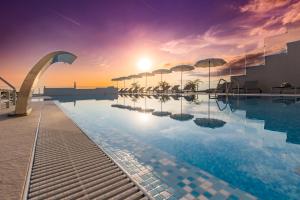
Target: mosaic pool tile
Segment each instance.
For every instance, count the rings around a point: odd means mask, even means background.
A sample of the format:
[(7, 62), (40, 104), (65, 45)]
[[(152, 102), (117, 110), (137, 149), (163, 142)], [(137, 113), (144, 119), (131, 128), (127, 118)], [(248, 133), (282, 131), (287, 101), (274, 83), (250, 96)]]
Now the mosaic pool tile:
[[(124, 143), (124, 138), (104, 137), (105, 134), (98, 138), (99, 134), (96, 138), (90, 137), (95, 141), (102, 141), (97, 143), (126, 171), (130, 174), (133, 179), (141, 186), (155, 199), (216, 199), (239, 198), (240, 195), (247, 197), (253, 197), (253, 196), (237, 189), (231, 188), (228, 183), (225, 182), (216, 178), (204, 171), (202, 171), (191, 166), (182, 166), (182, 162), (179, 166), (175, 159), (163, 152), (159, 152), (154, 155), (147, 155), (147, 148), (152, 148), (144, 145), (142, 149), (134, 143), (134, 140), (127, 138)], [(174, 180), (172, 185), (167, 185), (165, 180), (173, 179)], [(232, 195), (232, 193), (237, 193), (237, 195)], [(118, 143), (115, 141), (123, 141)], [(132, 153), (134, 152), (138, 152), (138, 154)]]
[(78, 119), (78, 117), (76, 122), (86, 134), (106, 152), (122, 169), (130, 175), (130, 177), (155, 199), (184, 199), (188, 200), (193, 199), (225, 199), (229, 198), (234, 199), (256, 199), (255, 197), (247, 193), (236, 188), (231, 187), (229, 184), (200, 169), (182, 162), (178, 162), (174, 157), (151, 146), (146, 144), (142, 144), (134, 138), (127, 134), (114, 134), (113, 129), (98, 128), (92, 129), (88, 122), (82, 123), (85, 119)]

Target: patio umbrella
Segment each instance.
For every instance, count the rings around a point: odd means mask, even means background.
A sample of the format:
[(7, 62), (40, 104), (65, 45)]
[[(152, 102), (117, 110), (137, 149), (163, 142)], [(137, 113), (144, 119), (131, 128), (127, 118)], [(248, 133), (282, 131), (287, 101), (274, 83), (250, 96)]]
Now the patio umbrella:
[(138, 75), (131, 75), (126, 77), (129, 79), (133, 79), (133, 82), (135, 82), (135, 79), (140, 78), (142, 78), (142, 76)]
[(147, 77), (152, 76), (153, 76), (155, 75), (149, 72), (145, 72), (138, 74), (138, 75), (146, 78), (145, 81), (145, 88), (147, 88), (147, 81)]
[(130, 79), (127, 78), (129, 77), (120, 77), (119, 79), (120, 81), (124, 81), (124, 89), (125, 87), (125, 81)]
[(171, 73), (171, 70), (167, 69), (159, 69), (155, 70), (151, 73), (154, 74), (160, 74), (161, 76), (161, 83), (162, 81), (162, 76), (163, 74), (167, 74)]
[(190, 114), (184, 113), (182, 113), (182, 96), (181, 98), (181, 112), (178, 114), (172, 114), (171, 113), (170, 118), (180, 121), (187, 121), (193, 119), (194, 116)]
[(118, 82), (120, 81), (119, 78), (112, 78), (114, 79), (110, 79), (112, 80), (110, 81), (117, 82), (117, 90), (118, 88)]
[(207, 58), (209, 59), (199, 60), (200, 61), (196, 62), (195, 67), (209, 68), (209, 95), (210, 93), (210, 68), (213, 67), (221, 66), (227, 63), (226, 62), (224, 59), (220, 58)]
[(161, 105), (160, 107), (160, 111), (156, 111), (151, 114), (153, 115), (162, 117), (165, 116), (169, 116), (173, 113), (170, 112), (162, 111), (162, 104), (171, 99), (170, 98), (169, 96), (161, 96), (160, 101)]
[(181, 72), (181, 92), (183, 88), (182, 87), (182, 72), (187, 71), (189, 71), (194, 70), (194, 66), (190, 65), (178, 65), (176, 66), (171, 68), (170, 70), (176, 72)]

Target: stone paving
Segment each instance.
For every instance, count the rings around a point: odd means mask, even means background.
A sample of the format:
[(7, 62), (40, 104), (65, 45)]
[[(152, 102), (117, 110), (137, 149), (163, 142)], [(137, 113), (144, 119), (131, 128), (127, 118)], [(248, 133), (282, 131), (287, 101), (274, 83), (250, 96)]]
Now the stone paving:
[(30, 161), (30, 159), (34, 142), (36, 129), (39, 120), (41, 104), (39, 103), (32, 103), (33, 111), (30, 116), (24, 117), (9, 117), (6, 115), (14, 109), (2, 109), (0, 112), (0, 199), (11, 200), (17, 199), (21, 199), (24, 186), (26, 180), (26, 176)]

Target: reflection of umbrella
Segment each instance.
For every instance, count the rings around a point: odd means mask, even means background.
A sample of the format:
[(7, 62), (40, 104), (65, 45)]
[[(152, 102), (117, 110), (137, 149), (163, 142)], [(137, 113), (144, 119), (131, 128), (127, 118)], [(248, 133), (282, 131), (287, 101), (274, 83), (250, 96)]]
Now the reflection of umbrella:
[(162, 74), (167, 74), (171, 73), (171, 70), (167, 69), (157, 69), (159, 70), (155, 70), (151, 73), (156, 74), (160, 74), (161, 76), (161, 83), (162, 81)]
[(207, 68), (208, 66), (209, 70), (209, 90), (208, 90), (210, 94), (210, 67), (214, 67), (221, 66), (227, 63), (226, 62), (226, 61), (220, 58), (209, 58), (207, 59), (201, 60), (197, 62), (196, 62), (195, 66), (198, 67)]
[(218, 128), (223, 126), (227, 123), (223, 121), (218, 119), (208, 118), (196, 118), (194, 121), (195, 124), (202, 127), (212, 128), (215, 129), (213, 128)]
[(178, 114), (174, 114), (170, 115), (170, 118), (181, 121), (185, 121), (193, 119), (194, 116), (190, 114), (188, 114), (182, 113), (182, 96), (181, 98), (181, 112)]
[(199, 126), (211, 128), (218, 128), (223, 126), (227, 123), (225, 121), (217, 119), (211, 118), (210, 117), (210, 98), (208, 98), (208, 118), (196, 118), (194, 121), (195, 124)]
[(149, 72), (143, 72), (145, 73), (141, 73), (137, 75), (144, 77), (144, 75), (146, 79), (145, 80), (145, 89), (147, 86), (147, 77), (152, 76), (153, 76), (155, 75)]
[(170, 117), (173, 119), (181, 121), (187, 121), (193, 119), (194, 116), (193, 115), (181, 113), (182, 114), (172, 114)]
[(168, 116), (172, 114), (171, 112), (163, 111), (154, 111), (156, 112), (152, 112), (152, 115), (163, 117), (164, 116)]
[(162, 117), (164, 116), (168, 116), (172, 114), (171, 112), (162, 111), (162, 105), (163, 101), (164, 103), (169, 100), (170, 100), (169, 96), (161, 96), (160, 101), (161, 105), (160, 107), (160, 111), (156, 111), (151, 114), (153, 115)]
[(143, 109), (139, 110), (139, 112), (150, 113), (151, 113), (155, 110), (153, 109), (149, 108), (147, 109)]
[(152, 113), (154, 110), (155, 109), (147, 108), (147, 100), (146, 102), (147, 98), (146, 97), (142, 97), (144, 98), (144, 108), (142, 108), (138, 110), (139, 112), (148, 113)]
[(188, 65), (178, 65), (176, 66), (171, 68), (170, 70), (173, 71), (177, 72), (181, 72), (181, 90), (183, 89), (182, 86), (182, 72), (187, 71), (189, 71), (194, 70), (194, 66)]
[(131, 107), (130, 110), (136, 111), (140, 111), (139, 112), (143, 109), (140, 107)]

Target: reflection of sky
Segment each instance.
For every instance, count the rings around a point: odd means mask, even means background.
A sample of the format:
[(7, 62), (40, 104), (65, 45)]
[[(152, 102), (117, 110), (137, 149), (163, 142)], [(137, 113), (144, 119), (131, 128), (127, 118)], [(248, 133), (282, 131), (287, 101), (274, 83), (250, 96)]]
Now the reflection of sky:
[[(264, 120), (246, 119), (246, 111), (242, 110), (231, 111), (228, 105), (222, 113), (217, 106), (215, 100), (210, 100), (210, 117), (220, 119), (227, 123), (221, 128), (211, 129), (197, 126), (192, 120), (183, 122), (174, 120), (169, 117), (159, 117), (151, 115), (151, 113), (145, 113), (110, 107), (111, 103), (118, 104), (123, 104), (134, 107), (148, 108), (152, 108), (159, 112), (161, 110), (176, 113), (181, 113), (181, 101), (172, 99), (161, 104), (159, 100), (152, 97), (151, 99), (139, 98), (133, 102), (132, 98), (124, 97), (119, 97), (119, 99), (114, 101), (78, 101), (75, 108), (71, 102), (62, 104), (65, 109), (72, 114), (72, 118), (78, 123), (86, 128), (110, 130), (115, 134), (128, 134), (140, 141), (140, 145), (147, 144), (174, 156), (179, 161), (185, 162), (200, 168), (229, 183), (243, 190), (253, 194), (259, 197), (269, 197), (269, 199), (297, 199), (300, 193), (299, 187), (300, 181), (300, 177), (295, 173), (300, 167), (300, 145), (290, 143), (286, 143), (286, 134), (280, 132), (264, 130)], [(183, 99), (182, 104), (182, 113), (188, 113), (194, 115), (194, 118), (201, 117), (208, 117), (208, 100), (206, 96), (198, 96), (198, 106)], [(219, 104), (222, 109), (227, 105), (221, 102)], [(260, 100), (257, 100), (257, 106), (259, 107)], [(300, 109), (300, 105), (296, 105), (296, 108)]]

